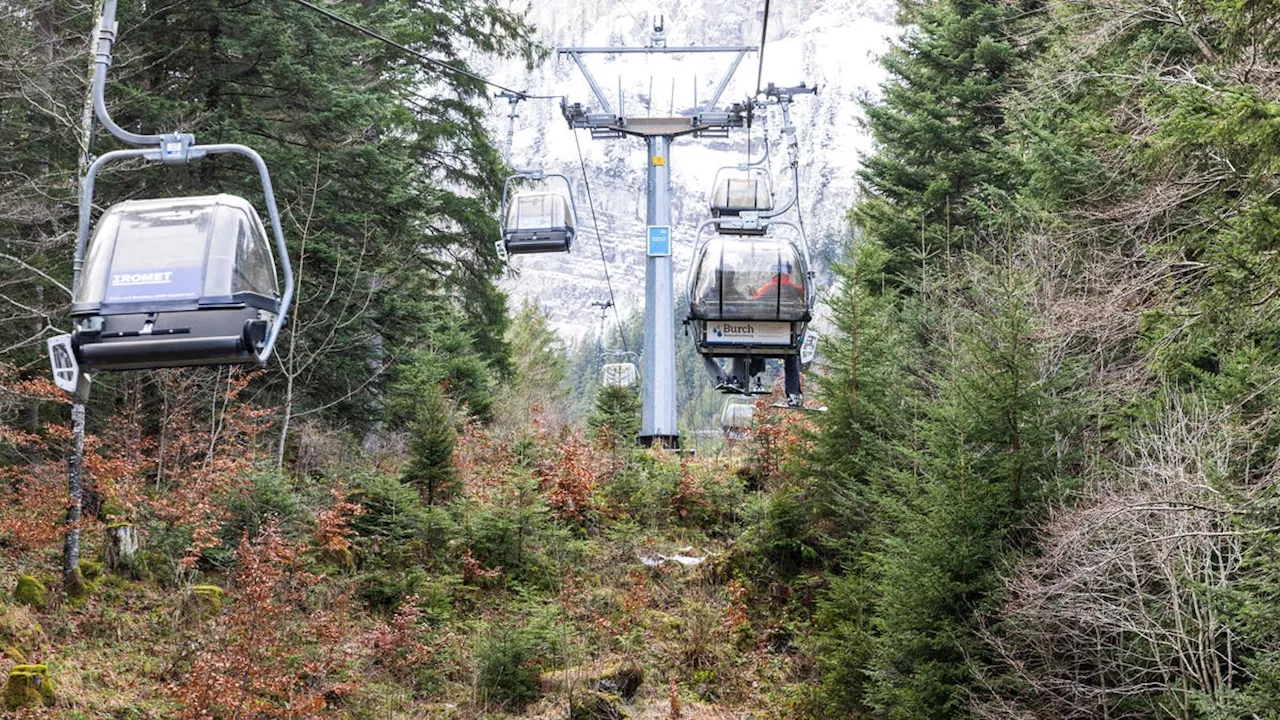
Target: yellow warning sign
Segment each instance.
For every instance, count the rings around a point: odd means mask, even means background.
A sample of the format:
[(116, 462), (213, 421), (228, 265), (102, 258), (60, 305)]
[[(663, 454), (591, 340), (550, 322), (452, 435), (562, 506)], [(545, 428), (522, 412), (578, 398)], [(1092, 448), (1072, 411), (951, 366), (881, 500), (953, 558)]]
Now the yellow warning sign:
[(665, 156), (654, 156), (652, 160), (653, 166), (665, 166)]

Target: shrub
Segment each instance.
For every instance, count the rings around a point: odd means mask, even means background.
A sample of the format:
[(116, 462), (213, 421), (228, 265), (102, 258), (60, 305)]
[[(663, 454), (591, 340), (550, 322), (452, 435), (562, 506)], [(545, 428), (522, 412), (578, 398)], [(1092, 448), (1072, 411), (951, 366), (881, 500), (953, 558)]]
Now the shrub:
[(483, 640), (476, 652), (477, 672), (477, 683), (483, 701), (507, 708), (519, 708), (536, 700), (539, 695), (539, 657), (542, 643), (538, 632), (528, 627), (517, 628), (504, 624), (499, 626)]
[(241, 537), (255, 538), (270, 519), (276, 519), (285, 533), (290, 535), (300, 517), (300, 501), (291, 483), (279, 472), (271, 471), (253, 475), (248, 493), (233, 496), (226, 506), (226, 517), (218, 531), (220, 546), (206, 549), (202, 554), (203, 559), (218, 569), (226, 570), (231, 566), (234, 551)]
[(457, 475), (452, 463), (452, 457), (458, 440), (451, 412), (443, 394), (438, 388), (430, 387), (421, 397), (416, 416), (410, 427), (411, 438), (409, 443), (410, 457), (404, 469), (402, 481), (418, 489), (427, 504), (432, 505), (445, 501), (456, 492), (458, 483)]
[(550, 544), (553, 532), (550, 520), (550, 511), (542, 495), (537, 492), (535, 480), (522, 479), (513, 483), (491, 504), (477, 504), (467, 509), (467, 523), (464, 534), (467, 545), (483, 570), (501, 568), (507, 577), (532, 581), (549, 580), (550, 563), (545, 550)]

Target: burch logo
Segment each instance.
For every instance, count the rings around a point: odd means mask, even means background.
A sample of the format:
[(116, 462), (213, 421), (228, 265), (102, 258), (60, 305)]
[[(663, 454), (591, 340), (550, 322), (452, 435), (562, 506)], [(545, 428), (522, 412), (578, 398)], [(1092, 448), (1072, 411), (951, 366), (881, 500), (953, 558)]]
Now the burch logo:
[(735, 325), (726, 323), (721, 326), (722, 332), (717, 334), (750, 335), (755, 335), (755, 327), (749, 324)]
[(163, 272), (125, 273), (112, 275), (111, 285), (116, 286), (140, 285), (157, 284), (166, 284), (171, 282), (173, 271), (165, 271)]

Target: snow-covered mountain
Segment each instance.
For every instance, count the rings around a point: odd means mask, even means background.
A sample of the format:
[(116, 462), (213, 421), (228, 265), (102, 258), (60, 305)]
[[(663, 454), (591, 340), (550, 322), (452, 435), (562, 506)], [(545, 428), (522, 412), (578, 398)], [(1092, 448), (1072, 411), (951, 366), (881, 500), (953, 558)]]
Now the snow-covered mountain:
[[(870, 143), (859, 123), (858, 97), (876, 91), (884, 76), (876, 61), (896, 34), (893, 0), (788, 0), (772, 4), (764, 53), (763, 84), (818, 84), (819, 95), (798, 97), (792, 109), (800, 146), (802, 208), (814, 256), (832, 258), (847, 244), (846, 211), (852, 200), (859, 155)], [(600, 248), (597, 244), (574, 136), (555, 101), (530, 100), (520, 104), (511, 161), (516, 167), (536, 167), (565, 174), (573, 181), (581, 231), (570, 255), (525, 256), (512, 259), (513, 273), (502, 283), (515, 305), (528, 296), (547, 308), (558, 332), (570, 338), (600, 331), (600, 315), (590, 304), (608, 299)], [(764, 3), (756, 0), (663, 0), (641, 2), (618, 0), (560, 0), (532, 4), (527, 13), (546, 46), (648, 46), (656, 17), (664, 18), (668, 46), (759, 44)], [(592, 140), (586, 131), (578, 131), (600, 230), (604, 260), (608, 264), (622, 316), (640, 311), (644, 299), (646, 147), (640, 139)], [(731, 62), (732, 55), (591, 55), (584, 58), (617, 111), (619, 92), (628, 115), (682, 113), (707, 99)], [(748, 134), (738, 130), (728, 139), (677, 139), (669, 154), (673, 191), (673, 239), (677, 288), (683, 289), (697, 225), (706, 217), (707, 192), (718, 168), (744, 161)], [(531, 73), (518, 62), (485, 67), (491, 77), (532, 94), (563, 95), (593, 111), (598, 104), (574, 62), (553, 54)], [(754, 152), (759, 152), (762, 128), (772, 138), (772, 162), (780, 201), (789, 196), (789, 185), (780, 174), (786, 163), (780, 116), (775, 110), (752, 130)], [(747, 55), (723, 96), (721, 106), (746, 99), (756, 88), (758, 55)], [(497, 139), (507, 137), (506, 101), (494, 102), (492, 131)]]

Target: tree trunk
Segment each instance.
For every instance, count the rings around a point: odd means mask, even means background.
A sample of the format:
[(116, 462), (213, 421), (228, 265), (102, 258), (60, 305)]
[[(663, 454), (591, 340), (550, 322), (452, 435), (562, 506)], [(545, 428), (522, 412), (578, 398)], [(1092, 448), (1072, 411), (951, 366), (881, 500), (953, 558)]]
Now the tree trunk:
[[(86, 408), (82, 402), (75, 402), (72, 406), (72, 432), (73, 448), (68, 463), (68, 494), (67, 525), (63, 551), (63, 587), (68, 596), (78, 596), (84, 592), (83, 579), (79, 571), (80, 541), (79, 525), (81, 520), (83, 497), (83, 458)], [(90, 91), (86, 96), (82, 112), (82, 154), (80, 160), (79, 176), (82, 182), (90, 163), (94, 117), (92, 91), (92, 81), (96, 56), (97, 32), (92, 35), (88, 56), (88, 75)], [(100, 18), (102, 11), (102, 0), (96, 0), (93, 4), (93, 17)], [(72, 290), (79, 279), (77, 270)]]
[(68, 597), (78, 597), (84, 593), (84, 582), (79, 570), (80, 548), (80, 536), (79, 525), (81, 520), (83, 497), (83, 458), (85, 423), (85, 406), (79, 402), (72, 405), (72, 420), (73, 450), (68, 462), (68, 484), (67, 529), (64, 539), (63, 556), (63, 590)]

